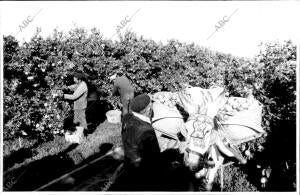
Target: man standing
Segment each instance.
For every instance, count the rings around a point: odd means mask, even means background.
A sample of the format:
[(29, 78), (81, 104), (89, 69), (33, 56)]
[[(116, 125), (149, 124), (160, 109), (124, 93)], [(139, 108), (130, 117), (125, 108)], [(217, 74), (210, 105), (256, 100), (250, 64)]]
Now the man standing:
[(130, 110), (129, 105), (134, 96), (134, 89), (131, 82), (130, 81), (126, 76), (118, 76), (116, 74), (110, 77), (110, 81), (115, 80), (112, 92), (112, 96), (119, 94), (121, 99), (122, 107), (122, 116), (123, 116), (129, 112), (130, 112)]
[(125, 155), (125, 167), (127, 168), (130, 178), (126, 180), (131, 183), (127, 185), (131, 187), (130, 191), (135, 190), (140, 191), (147, 190), (154, 191), (158, 190), (161, 185), (159, 181), (161, 172), (160, 150), (154, 129), (151, 125), (151, 119), (153, 111), (152, 109), (152, 105), (149, 95), (141, 94), (132, 99), (130, 106), (133, 113), (128, 113), (123, 117), (122, 122), (122, 139)]
[(78, 125), (84, 128), (87, 129), (86, 115), (85, 113), (87, 106), (87, 98), (88, 90), (86, 82), (86, 78), (84, 74), (79, 72), (75, 72), (73, 75), (75, 84), (67, 87), (69, 89), (75, 92), (72, 94), (65, 94), (63, 95), (64, 99), (73, 100), (74, 102), (74, 119), (73, 121), (75, 124), (78, 123), (80, 124)]

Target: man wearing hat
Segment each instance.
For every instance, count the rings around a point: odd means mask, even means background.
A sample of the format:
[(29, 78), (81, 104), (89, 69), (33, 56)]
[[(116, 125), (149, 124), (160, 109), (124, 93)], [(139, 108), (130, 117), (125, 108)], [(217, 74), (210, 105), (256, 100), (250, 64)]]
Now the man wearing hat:
[(130, 105), (132, 112), (125, 115), (122, 120), (122, 140), (124, 149), (125, 157), (125, 164), (131, 178), (128, 185), (130, 186), (133, 185), (130, 190), (136, 190), (140, 191), (145, 190), (152, 190), (150, 191), (158, 190), (160, 186), (159, 182), (160, 164), (160, 150), (155, 132), (151, 125), (152, 109), (152, 103), (149, 96), (145, 94), (141, 94), (132, 99)]
[(123, 116), (130, 111), (129, 104), (132, 99), (134, 96), (134, 89), (132, 85), (132, 84), (128, 78), (120, 73), (118, 73), (113, 75), (109, 78), (111, 82), (112, 81), (114, 80), (114, 84), (112, 92), (112, 96), (119, 94), (120, 96), (121, 101), (122, 105), (122, 116)]
[(87, 101), (88, 89), (86, 81), (86, 76), (81, 72), (75, 72), (73, 75), (75, 84), (67, 87), (69, 89), (75, 92), (72, 94), (63, 94), (64, 99), (73, 100), (74, 102), (74, 124), (79, 123), (79, 127), (80, 126), (86, 129), (87, 129), (87, 125), (85, 112), (87, 107)]

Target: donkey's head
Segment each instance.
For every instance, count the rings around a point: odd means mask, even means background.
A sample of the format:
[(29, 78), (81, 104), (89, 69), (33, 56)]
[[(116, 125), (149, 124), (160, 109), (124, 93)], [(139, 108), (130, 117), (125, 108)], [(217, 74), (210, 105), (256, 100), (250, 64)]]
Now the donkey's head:
[(192, 171), (196, 171), (200, 169), (205, 165), (207, 160), (209, 149), (211, 145), (212, 133), (214, 126), (213, 120), (205, 115), (199, 115), (197, 116), (191, 117), (187, 123), (186, 124), (186, 128), (188, 132), (187, 142), (187, 148), (185, 154), (185, 163)]

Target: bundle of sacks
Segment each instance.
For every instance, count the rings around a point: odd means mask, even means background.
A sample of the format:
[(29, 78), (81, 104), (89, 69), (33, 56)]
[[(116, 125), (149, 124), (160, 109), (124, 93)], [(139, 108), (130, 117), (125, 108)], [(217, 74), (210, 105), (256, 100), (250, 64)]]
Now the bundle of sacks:
[(247, 98), (233, 97), (229, 97), (228, 100), (223, 107), (222, 106), (217, 114), (218, 119), (222, 122), (224, 122), (228, 120), (231, 116), (235, 116), (239, 112), (246, 110), (248, 110), (250, 106), (254, 103), (255, 100), (251, 98)]
[[(262, 105), (256, 100), (252, 96), (248, 98), (234, 97), (225, 97), (225, 89), (221, 87), (212, 87), (208, 89), (204, 89), (199, 87), (190, 87), (178, 92), (159, 92), (152, 95), (154, 116), (152, 122), (157, 134), (158, 140), (162, 151), (172, 147), (183, 147), (184, 142), (180, 142), (177, 137), (180, 133), (186, 138), (192, 134), (194, 130), (192, 122), (186, 119), (192, 116), (201, 115), (207, 116), (217, 122), (219, 126), (215, 126), (221, 134), (234, 144), (238, 144), (243, 142), (260, 136), (264, 131), (261, 126), (261, 121)], [(186, 113), (178, 110), (179, 107), (183, 108)], [(188, 116), (184, 116), (187, 112)]]
[(153, 112), (152, 125), (155, 130), (156, 135), (162, 152), (163, 151), (169, 148), (179, 148), (180, 142), (178, 139), (178, 133), (185, 130), (184, 122), (184, 118), (181, 112), (175, 106), (179, 104), (179, 100), (178, 93), (166, 92), (158, 92), (154, 94), (149, 95), (153, 101)]
[(174, 92), (176, 93), (168, 92), (158, 92), (152, 95), (150, 95), (151, 99), (154, 101), (162, 104), (169, 107), (169, 108), (176, 109), (176, 104), (180, 103), (179, 102), (179, 98), (178, 93)]

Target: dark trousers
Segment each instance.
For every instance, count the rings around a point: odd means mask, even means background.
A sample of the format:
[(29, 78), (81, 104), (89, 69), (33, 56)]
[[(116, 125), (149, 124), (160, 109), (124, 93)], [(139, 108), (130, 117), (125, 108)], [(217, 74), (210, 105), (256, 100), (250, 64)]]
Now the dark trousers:
[(125, 94), (122, 98), (121, 96), (122, 110), (122, 116), (123, 116), (128, 113), (131, 112), (130, 107), (130, 102), (134, 97), (134, 93), (130, 93), (132, 94)]

